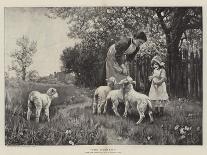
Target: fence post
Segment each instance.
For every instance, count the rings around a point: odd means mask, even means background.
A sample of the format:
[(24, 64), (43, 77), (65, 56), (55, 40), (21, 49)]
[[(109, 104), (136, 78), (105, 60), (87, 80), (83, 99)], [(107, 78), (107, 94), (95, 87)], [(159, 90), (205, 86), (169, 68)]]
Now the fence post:
[(192, 51), (190, 54), (190, 68), (189, 72), (190, 76), (190, 98), (193, 98), (194, 94), (194, 76), (195, 72), (194, 67), (194, 55)]

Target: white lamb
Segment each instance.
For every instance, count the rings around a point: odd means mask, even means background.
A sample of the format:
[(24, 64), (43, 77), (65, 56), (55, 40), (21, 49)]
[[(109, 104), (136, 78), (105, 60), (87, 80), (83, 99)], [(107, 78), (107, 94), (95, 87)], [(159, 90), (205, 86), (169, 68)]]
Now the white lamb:
[(116, 89), (118, 90), (114, 90), (110, 91), (106, 98), (106, 103), (104, 108), (104, 112), (102, 113), (106, 113), (107, 107), (109, 103), (107, 102), (111, 101), (112, 105), (112, 108), (116, 116), (120, 117), (120, 114), (119, 114), (117, 109), (119, 104), (119, 103), (124, 101), (123, 96), (123, 89)]
[(101, 114), (102, 110), (102, 109), (104, 106), (106, 102), (106, 98), (109, 92), (113, 89), (115, 84), (116, 84), (116, 79), (113, 77), (108, 78), (110, 79), (106, 79), (107, 83), (107, 86), (100, 86), (95, 90), (93, 102), (93, 114), (97, 114), (95, 113)]
[(120, 84), (122, 84), (125, 91), (125, 111), (123, 116), (127, 117), (127, 113), (130, 106), (134, 109), (136, 109), (137, 107), (138, 112), (140, 116), (140, 117), (136, 124), (140, 124), (144, 118), (145, 116), (145, 111), (148, 110), (148, 113), (150, 117), (150, 121), (152, 124), (154, 120), (152, 114), (152, 105), (149, 97), (145, 95), (135, 91), (133, 87), (133, 83), (135, 83), (132, 78), (128, 76), (125, 80), (121, 81)]
[(43, 94), (37, 91), (33, 91), (29, 94), (28, 103), (27, 119), (29, 122), (30, 118), (30, 117), (32, 113), (32, 109), (35, 105), (36, 109), (36, 122), (39, 122), (40, 113), (43, 108), (47, 117), (47, 121), (49, 122), (50, 121), (49, 114), (49, 109), (51, 102), (53, 99), (58, 97), (58, 94), (56, 89), (55, 88), (51, 88), (49, 89), (48, 90), (46, 94)]

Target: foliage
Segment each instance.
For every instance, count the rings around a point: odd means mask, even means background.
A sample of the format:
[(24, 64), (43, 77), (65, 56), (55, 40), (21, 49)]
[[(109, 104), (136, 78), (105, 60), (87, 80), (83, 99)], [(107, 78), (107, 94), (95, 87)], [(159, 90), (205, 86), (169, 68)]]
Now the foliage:
[[(143, 58), (143, 56), (151, 56), (158, 54), (165, 58), (172, 52), (176, 53), (176, 50), (172, 50), (178, 47), (182, 36), (184, 32), (190, 35), (187, 31), (194, 28), (200, 28), (201, 20), (201, 15), (200, 8), (157, 8), (135, 7), (74, 7), (70, 8), (49, 8), (48, 17), (52, 18), (56, 18), (58, 17), (66, 20), (69, 28), (68, 35), (69, 37), (81, 40), (80, 44), (72, 48), (65, 49), (61, 59), (67, 71), (73, 70), (79, 76), (78, 81), (87, 86), (92, 86), (102, 83), (100, 82), (105, 77), (103, 72), (104, 68), (104, 63), (109, 46), (124, 37), (132, 37), (133, 33), (139, 31), (143, 31), (147, 34), (148, 40), (138, 53), (138, 58)], [(188, 37), (189, 40), (195, 39), (195, 35), (191, 37)], [(195, 30), (191, 30), (196, 34), (197, 34)], [(67, 55), (67, 59), (62, 58)], [(177, 41), (177, 44), (171, 42)], [(93, 73), (100, 74), (97, 76)], [(169, 48), (173, 46), (173, 49)], [(70, 65), (74, 63), (76, 65)]]
[[(165, 112), (163, 117), (155, 117), (155, 121), (154, 124), (149, 124), (149, 119), (148, 115), (138, 127), (135, 124), (139, 117), (136, 110), (131, 110), (127, 119), (119, 118), (113, 115), (93, 115), (89, 103), (87, 107), (82, 106), (88, 102), (84, 97), (82, 101), (73, 102), (69, 105), (64, 103), (65, 98), (75, 95), (81, 95), (89, 93), (92, 97), (91, 91), (87, 89), (87, 91), (80, 89), (63, 85), (40, 84), (28, 82), (14, 81), (6, 81), (6, 91), (10, 99), (5, 102), (6, 111), (5, 112), (5, 141), (6, 145), (83, 145), (81, 144), (88, 145), (111, 144), (115, 145), (122, 144), (129, 145), (131, 144), (136, 145), (140, 144), (155, 145), (202, 145), (202, 105), (199, 101), (193, 100), (189, 100), (182, 98), (173, 98), (165, 108)], [(44, 122), (43, 116), (40, 124), (33, 123), (34, 115), (32, 117), (31, 123), (25, 120), (27, 111), (26, 104), (27, 95), (30, 90), (38, 90), (43, 93), (48, 87), (56, 87), (61, 96), (51, 104), (50, 110), (51, 122), (49, 123)], [(75, 108), (71, 109), (69, 108), (73, 105)], [(81, 96), (76, 96), (78, 100)]]
[(156, 44), (158, 47), (160, 53), (162, 53), (165, 47), (165, 40), (163, 36), (162, 30), (157, 20), (159, 18), (154, 18), (154, 12), (151, 10), (146, 8), (124, 7), (90, 7), (84, 8), (75, 7), (71, 8), (50, 8), (49, 11), (48, 16), (52, 18), (58, 17), (62, 18), (67, 21), (69, 29), (68, 36), (82, 41), (77, 45), (73, 48), (70, 47), (64, 50), (61, 59), (65, 68), (67, 72), (74, 71), (77, 75), (79, 83), (83, 84), (87, 86), (92, 86), (100, 84), (101, 80), (103, 80), (104, 76), (103, 72), (104, 68), (104, 64), (106, 56), (109, 46), (124, 37), (132, 37), (133, 32), (141, 31), (145, 31), (149, 37), (149, 42), (147, 43), (148, 49), (148, 53), (152, 52), (151, 51), (151, 44)]
[(36, 82), (40, 77), (38, 71), (34, 70), (30, 70), (32, 71), (29, 71), (27, 77), (29, 81), (31, 81)]
[(18, 46), (11, 54), (11, 58), (13, 58), (11, 69), (15, 71), (18, 78), (22, 78), (20, 79), (25, 80), (27, 72), (28, 67), (32, 64), (32, 58), (35, 53), (36, 53), (37, 49), (37, 42), (33, 41), (30, 42), (29, 38), (25, 36), (20, 37), (22, 38), (17, 39), (16, 44)]

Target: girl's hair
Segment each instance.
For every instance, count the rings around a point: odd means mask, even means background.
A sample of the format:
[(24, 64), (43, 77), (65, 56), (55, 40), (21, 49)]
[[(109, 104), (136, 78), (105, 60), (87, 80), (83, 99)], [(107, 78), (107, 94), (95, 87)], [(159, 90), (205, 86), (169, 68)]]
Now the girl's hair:
[(156, 62), (153, 62), (151, 65), (153, 69), (154, 64), (156, 63), (159, 67), (160, 69), (164, 69), (164, 66), (163, 66)]

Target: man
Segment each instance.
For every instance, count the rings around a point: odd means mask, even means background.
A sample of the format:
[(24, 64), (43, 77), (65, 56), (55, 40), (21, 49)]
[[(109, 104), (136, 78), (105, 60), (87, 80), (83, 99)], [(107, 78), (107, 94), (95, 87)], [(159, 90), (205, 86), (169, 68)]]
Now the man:
[(115, 77), (117, 82), (119, 82), (123, 79), (127, 77), (128, 74), (129, 76), (128, 62), (132, 61), (139, 50), (140, 46), (141, 45), (148, 40), (144, 32), (140, 32), (138, 33), (133, 35), (133, 38), (125, 38), (110, 46), (109, 50), (107, 54), (106, 63), (106, 78), (108, 78), (112, 76)]

